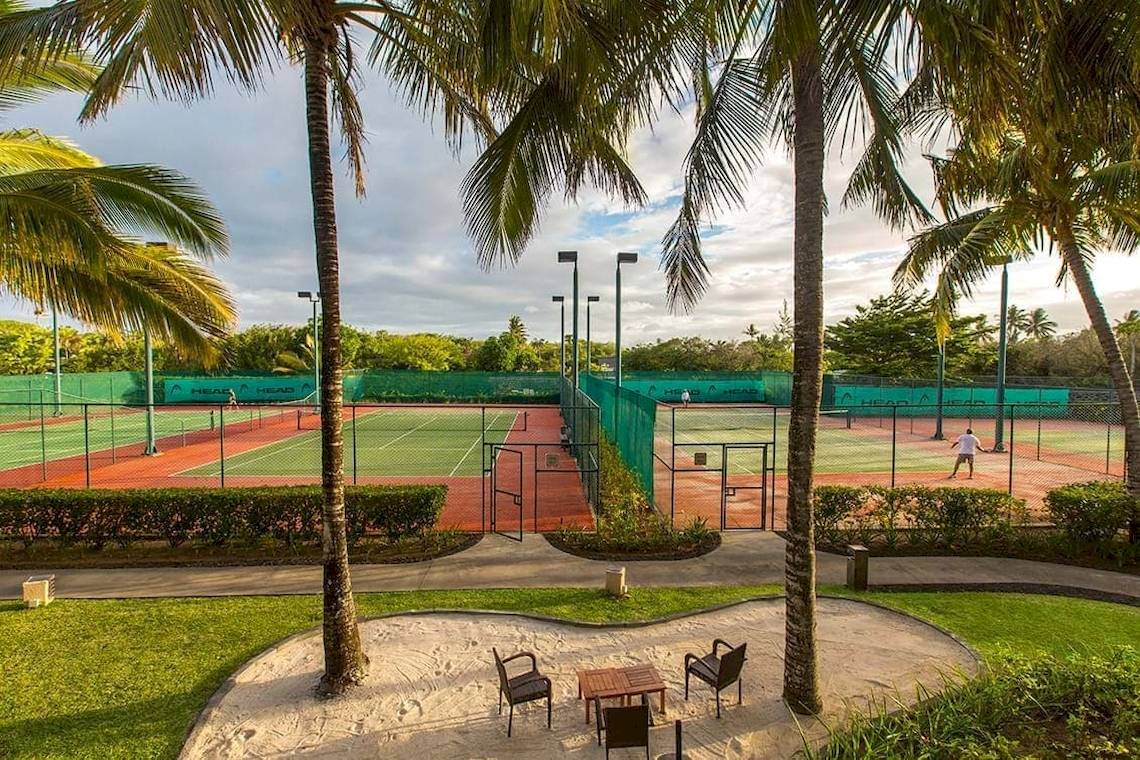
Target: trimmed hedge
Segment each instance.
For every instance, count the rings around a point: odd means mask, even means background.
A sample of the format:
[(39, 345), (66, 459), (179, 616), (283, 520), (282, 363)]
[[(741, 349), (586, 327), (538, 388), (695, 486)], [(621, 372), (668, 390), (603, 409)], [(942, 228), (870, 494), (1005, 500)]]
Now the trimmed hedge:
[(1132, 522), (1140, 519), (1140, 506), (1127, 492), (1123, 483), (1118, 481), (1092, 481), (1066, 485), (1049, 491), (1045, 497), (1045, 504), (1055, 524), (1071, 538), (1078, 541), (1096, 543), (1112, 540)]
[(817, 545), (839, 546), (850, 543), (881, 544), (892, 548), (902, 544), (949, 548), (982, 542), (990, 542), (1009, 534), (1025, 518), (1025, 502), (1002, 491), (992, 489), (915, 486), (889, 487), (825, 485), (814, 489), (815, 536)]
[[(22, 541), (26, 547), (43, 540), (56, 540), (66, 544), (82, 543), (97, 548), (113, 543), (123, 546), (142, 539), (161, 538), (173, 548), (191, 541), (219, 545), (235, 542), (255, 542), (269, 537), (293, 545), (321, 541), (321, 488), (316, 486), (282, 487), (91, 490), (0, 489), (0, 537)], [(408, 486), (351, 486), (345, 488), (347, 531), (350, 544), (358, 541), (365, 535), (381, 535), (391, 541), (421, 535), (436, 525), (446, 499), (446, 485), (412, 485)]]

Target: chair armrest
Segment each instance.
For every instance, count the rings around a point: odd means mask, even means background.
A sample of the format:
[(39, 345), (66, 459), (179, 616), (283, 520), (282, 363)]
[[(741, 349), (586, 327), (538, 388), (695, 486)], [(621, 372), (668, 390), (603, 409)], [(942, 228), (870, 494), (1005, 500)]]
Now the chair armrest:
[(723, 640), (718, 638), (719, 639), (714, 639), (713, 646), (713, 654), (719, 656), (719, 650), (720, 646), (723, 646), (729, 650), (734, 650), (736, 647)]
[(531, 652), (523, 651), (502, 659), (502, 663), (505, 664), (521, 658), (526, 658), (530, 660), (531, 664), (531, 671), (536, 672), (537, 670), (537, 664), (535, 655)]
[(684, 666), (685, 670), (689, 669), (691, 662), (695, 661), (699, 661), (702, 659), (700, 657), (692, 653), (686, 653), (684, 660)]

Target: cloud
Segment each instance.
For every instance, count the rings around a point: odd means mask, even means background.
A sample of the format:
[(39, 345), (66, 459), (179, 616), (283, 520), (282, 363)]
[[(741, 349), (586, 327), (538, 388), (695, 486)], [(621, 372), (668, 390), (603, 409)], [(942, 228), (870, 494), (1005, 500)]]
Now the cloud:
[[(363, 99), (369, 132), (366, 198), (356, 199), (343, 167), (338, 167), (338, 211), (344, 319), (362, 327), (405, 331), (432, 330), (479, 337), (502, 330), (510, 314), (523, 314), (533, 336), (555, 338), (559, 315), (549, 296), (570, 291), (570, 267), (555, 262), (555, 251), (572, 247), (580, 252), (580, 292), (603, 297), (593, 314), (596, 337), (612, 339), (615, 251), (639, 250), (643, 261), (623, 269), (624, 323), (626, 344), (683, 334), (736, 338), (748, 323), (770, 327), (786, 299), (791, 302), (794, 180), (787, 154), (770, 150), (746, 190), (746, 205), (720, 214), (704, 248), (712, 271), (708, 295), (691, 315), (668, 313), (658, 255), (661, 236), (672, 222), (682, 187), (680, 170), (692, 133), (692, 112), (666, 112), (656, 128), (636, 134), (628, 152), (651, 201), (644, 209), (630, 209), (588, 190), (573, 204), (556, 195), (533, 243), (517, 266), (480, 271), (465, 233), (458, 186), (474, 155), (469, 148), (457, 160), (439, 133), (395, 100), (381, 81), (369, 81)], [(104, 120), (81, 129), (75, 122), (80, 98), (64, 95), (8, 114), (9, 126), (33, 125), (53, 134), (67, 135), (109, 163), (162, 163), (190, 175), (205, 189), (227, 219), (233, 242), (231, 258), (216, 265), (237, 296), (243, 323), (304, 321), (309, 309), (294, 293), (316, 286), (302, 92), (297, 70), (284, 70), (253, 97), (224, 88), (214, 99), (190, 106), (136, 100), (125, 103)], [(842, 191), (852, 160), (834, 156), (826, 175), (830, 211), (825, 226), (826, 317), (830, 322), (852, 313), (856, 305), (890, 288), (890, 275), (905, 249), (904, 236), (883, 226), (868, 209), (842, 209)], [(1065, 330), (1088, 323), (1075, 292), (1054, 287), (1056, 259), (1043, 258), (1011, 267), (1014, 303), (1047, 307)], [(1133, 260), (1108, 254), (1097, 262), (1095, 277), (1111, 315), (1140, 303), (1140, 283)], [(969, 309), (997, 313), (997, 277), (979, 289)], [(31, 317), (29, 307), (0, 298), (0, 316)], [(918, 158), (909, 169), (927, 193), (929, 180)]]

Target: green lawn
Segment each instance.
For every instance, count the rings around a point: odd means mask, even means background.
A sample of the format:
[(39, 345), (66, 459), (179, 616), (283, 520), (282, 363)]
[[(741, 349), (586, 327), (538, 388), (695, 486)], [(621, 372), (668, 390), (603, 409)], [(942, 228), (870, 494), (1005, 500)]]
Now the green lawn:
[[(188, 726), (225, 677), (246, 660), (279, 639), (319, 624), (320, 604), (316, 596), (166, 600), (98, 601), (63, 600), (38, 611), (24, 611), (16, 602), (0, 602), (0, 758), (168, 758), (176, 756)], [(1140, 609), (1096, 602), (1036, 596), (991, 594), (875, 593), (865, 597), (916, 614), (955, 632), (987, 656), (1006, 651), (1058, 653), (1074, 647), (1096, 651), (1120, 644), (1137, 644)], [(626, 601), (614, 601), (593, 590), (552, 589), (363, 594), (358, 597), (363, 615), (422, 608), (472, 608), (530, 612), (570, 619), (601, 622), (654, 618), (719, 602), (778, 593), (776, 587), (728, 587), (708, 589), (639, 589)]]
[[(467, 408), (366, 408), (358, 411), (355, 419), (349, 418), (344, 428), (346, 468), (364, 476), (479, 476), (483, 467), (480, 442), (501, 443), (517, 422), (518, 414), (515, 410), (487, 411), (485, 418), (479, 409)], [(318, 418), (300, 417), (301, 430), (283, 439), (226, 458), (225, 471), (228, 476), (319, 476), (321, 456)], [(213, 462), (179, 474), (193, 476), (219, 476), (220, 463)]]

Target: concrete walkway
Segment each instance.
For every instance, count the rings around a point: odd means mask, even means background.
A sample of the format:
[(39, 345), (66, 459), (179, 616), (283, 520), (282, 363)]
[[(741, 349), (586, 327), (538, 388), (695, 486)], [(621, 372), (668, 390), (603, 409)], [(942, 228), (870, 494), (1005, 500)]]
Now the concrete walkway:
[[(406, 590), (527, 587), (600, 587), (608, 562), (579, 558), (554, 549), (539, 535), (527, 534), (522, 544), (490, 534), (468, 551), (431, 561), (396, 565), (355, 565), (352, 570), (353, 588), (359, 592)], [(320, 566), (291, 565), (281, 566), (167, 568), (0, 570), (0, 598), (20, 598), (22, 581), (32, 574), (55, 573), (59, 597), (81, 598), (184, 597), (247, 595), (312, 594), (321, 593)], [(869, 567), (872, 586), (947, 587), (960, 588), (1023, 587), (1027, 590), (1081, 591), (1140, 604), (1140, 577), (1091, 569), (1013, 559), (961, 557), (918, 557), (910, 558), (873, 558)], [(631, 586), (682, 586), (783, 584), (784, 541), (769, 532), (725, 533), (721, 547), (709, 554), (692, 560), (625, 562)], [(821, 553), (818, 558), (818, 583), (841, 584), (845, 581), (846, 558)]]

